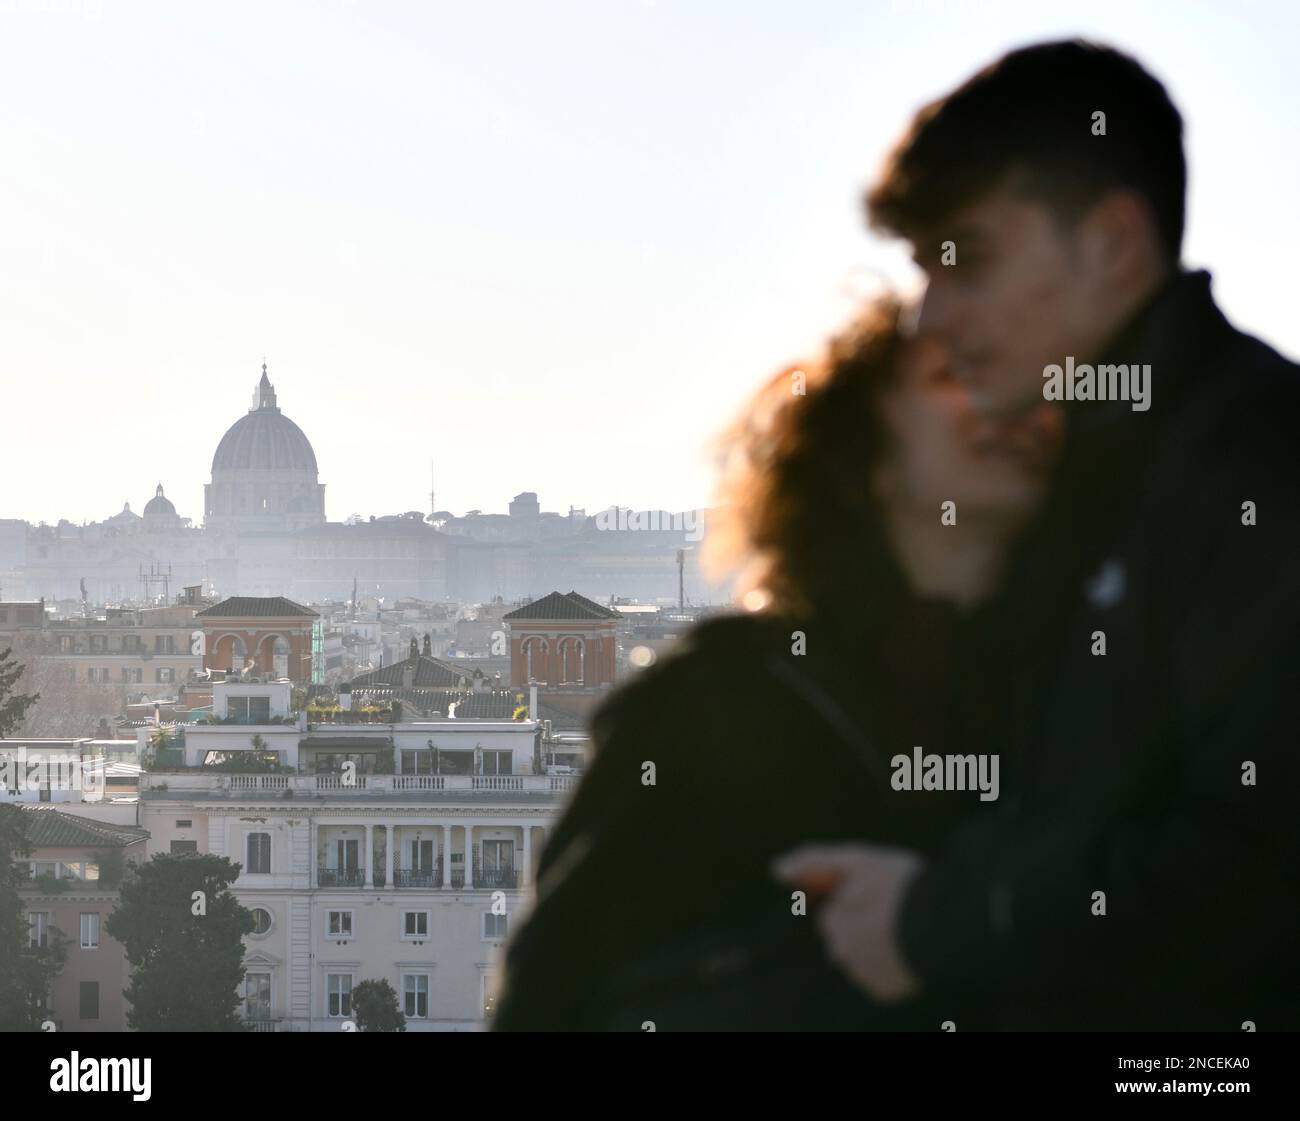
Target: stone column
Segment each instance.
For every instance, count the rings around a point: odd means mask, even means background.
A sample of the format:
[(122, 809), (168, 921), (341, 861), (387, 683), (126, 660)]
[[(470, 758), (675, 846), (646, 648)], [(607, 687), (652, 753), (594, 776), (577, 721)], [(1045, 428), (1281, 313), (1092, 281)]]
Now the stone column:
[(452, 842), (452, 825), (445, 824), (441, 827), (443, 835), (441, 857), (442, 857), (439, 887), (446, 888), (450, 883), (451, 846)]
[(363, 827), (365, 839), (364, 844), (364, 855), (365, 887), (374, 888), (373, 875), (373, 826), (367, 822)]

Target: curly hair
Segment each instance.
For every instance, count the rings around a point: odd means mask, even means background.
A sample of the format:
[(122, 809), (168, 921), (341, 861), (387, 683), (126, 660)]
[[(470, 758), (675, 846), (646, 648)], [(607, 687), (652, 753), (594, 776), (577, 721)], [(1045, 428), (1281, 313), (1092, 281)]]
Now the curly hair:
[(746, 410), (721, 436), (721, 503), (708, 544), (706, 560), (715, 571), (740, 572), (738, 590), (750, 607), (809, 618), (881, 592), (890, 554), (871, 491), (871, 472), (888, 446), (889, 433), (880, 416), (880, 399), (893, 384), (903, 339), (900, 301), (890, 296), (873, 299), (829, 344), (817, 362), (781, 369), (756, 393)]

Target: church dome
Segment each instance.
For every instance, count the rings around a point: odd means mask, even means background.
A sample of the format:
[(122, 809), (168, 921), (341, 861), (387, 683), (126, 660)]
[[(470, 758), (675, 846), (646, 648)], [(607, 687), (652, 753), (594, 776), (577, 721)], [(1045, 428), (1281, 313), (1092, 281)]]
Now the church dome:
[(126, 502), (121, 512), (105, 519), (105, 524), (116, 525), (129, 525), (139, 523), (141, 520), (140, 515), (135, 514), (130, 508), (129, 502)]
[(176, 510), (172, 502), (164, 496), (163, 485), (159, 483), (156, 490), (156, 495), (144, 506), (144, 513), (145, 517), (156, 516), (176, 517)]
[(229, 428), (219, 443), (213, 459), (212, 472), (255, 470), (296, 470), (318, 474), (318, 466), (311, 444), (300, 428), (280, 411), (276, 404), (276, 396), (264, 365), (252, 408)]

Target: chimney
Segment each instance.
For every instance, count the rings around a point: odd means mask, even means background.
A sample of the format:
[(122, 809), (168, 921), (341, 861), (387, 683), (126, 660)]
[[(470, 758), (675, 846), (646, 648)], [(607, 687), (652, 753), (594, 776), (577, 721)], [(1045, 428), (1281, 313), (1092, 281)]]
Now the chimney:
[(429, 633), (425, 633), (423, 640), (423, 646), (422, 653), (426, 656), (432, 656), (431, 641), (431, 636)]

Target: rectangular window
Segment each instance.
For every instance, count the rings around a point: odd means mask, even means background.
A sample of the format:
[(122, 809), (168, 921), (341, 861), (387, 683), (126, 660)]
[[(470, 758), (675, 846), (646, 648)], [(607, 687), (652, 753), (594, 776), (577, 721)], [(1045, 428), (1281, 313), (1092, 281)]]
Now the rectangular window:
[(483, 941), (504, 941), (507, 936), (507, 920), (508, 916), (503, 914), (499, 915), (487, 911), (483, 916)]
[(49, 946), (49, 912), (30, 912), (28, 916), (29, 932), (29, 947), (34, 948), (44, 948)]
[(429, 911), (408, 911), (403, 913), (403, 937), (409, 939), (426, 939), (428, 935), (428, 929)]
[(191, 840), (172, 840), (170, 843), (170, 852), (172, 855), (186, 853), (197, 853), (198, 849), (198, 845), (197, 841)]
[(401, 773), (407, 775), (426, 775), (434, 773), (433, 768), (433, 752), (426, 749), (403, 749), (402, 756)]
[(513, 752), (508, 750), (486, 750), (483, 754), (483, 774), (488, 775), (512, 775), (512, 768)]
[(335, 855), (336, 859), (336, 870), (353, 875), (359, 873), (359, 839), (338, 839), (336, 843)]
[(433, 840), (416, 839), (409, 842), (410, 847), (411, 871), (429, 873), (434, 870)]
[(187, 829), (192, 827), (192, 819), (175, 819), (175, 827)]
[(349, 910), (330, 910), (328, 914), (328, 920), (327, 931), (328, 937), (344, 939), (352, 937), (353, 929), (353, 912)]
[(483, 840), (482, 845), (482, 855), (483, 865), (486, 870), (497, 873), (510, 873), (513, 868), (513, 848), (514, 842), (510, 840)]
[(249, 833), (247, 840), (247, 872), (251, 874), (269, 874), (271, 870), (271, 839), (269, 833)]
[(175, 640), (173, 635), (157, 635), (154, 641), (154, 652), (157, 654), (163, 654), (170, 655), (175, 653)]
[(351, 1000), (352, 978), (351, 974), (327, 974), (327, 1015), (332, 1018), (349, 1017), (351, 1013)]
[(244, 1017), (250, 1020), (263, 1020), (271, 1018), (271, 975), (267, 973), (245, 973), (245, 986)]
[(270, 719), (270, 697), (253, 697), (248, 699), (248, 715), (251, 723), (268, 723)]
[(80, 913), (80, 947), (84, 950), (91, 950), (99, 948), (100, 914), (92, 912), (92, 913)]
[(160, 668), (156, 670), (155, 677), (156, 683), (164, 683), (169, 684), (175, 682), (175, 671), (171, 668)]
[(248, 698), (244, 697), (232, 697), (227, 699), (227, 719), (232, 718), (240, 722), (246, 722), (248, 715)]
[(94, 981), (81, 981), (79, 988), (79, 1017), (83, 1020), (99, 1020), (99, 983)]
[(407, 1018), (424, 1019), (428, 1017), (429, 978), (425, 973), (414, 975), (403, 975), (404, 1013)]

